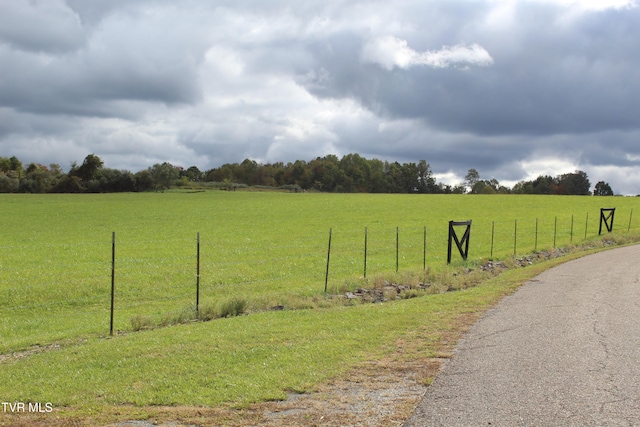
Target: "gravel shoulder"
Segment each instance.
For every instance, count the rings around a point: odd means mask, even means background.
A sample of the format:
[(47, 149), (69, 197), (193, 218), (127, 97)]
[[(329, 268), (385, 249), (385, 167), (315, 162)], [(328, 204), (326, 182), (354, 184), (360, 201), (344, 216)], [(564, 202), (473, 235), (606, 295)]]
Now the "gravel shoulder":
[(446, 363), (405, 426), (513, 426), (594, 425), (625, 426), (640, 425), (640, 284), (640, 246), (636, 245), (597, 253), (560, 265), (537, 276), (484, 315), (461, 340), (452, 359)]

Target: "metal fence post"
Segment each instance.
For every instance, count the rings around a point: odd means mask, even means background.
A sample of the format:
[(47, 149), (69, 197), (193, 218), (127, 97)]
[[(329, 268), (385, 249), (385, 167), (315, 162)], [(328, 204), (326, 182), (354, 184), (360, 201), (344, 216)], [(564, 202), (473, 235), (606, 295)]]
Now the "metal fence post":
[(110, 318), (110, 335), (113, 336), (114, 324), (114, 305), (115, 283), (115, 261), (116, 239), (116, 233), (112, 231), (112, 257), (111, 280), (111, 295)]
[(585, 229), (584, 238), (586, 241), (587, 237), (588, 223), (589, 216), (589, 213), (587, 212), (586, 216)]
[(198, 231), (197, 236), (197, 252), (196, 279), (196, 313), (200, 312), (199, 311), (200, 283), (200, 234)]
[(332, 232), (332, 228), (330, 228), (327, 257), (326, 269), (325, 280), (325, 287), (324, 292), (326, 293), (327, 292), (328, 282), (329, 271), (330, 255), (331, 250)]
[(399, 266), (399, 227), (396, 227), (396, 273), (398, 272)]
[(574, 220), (574, 216), (572, 213), (571, 220), (570, 237), (570, 243), (572, 243), (573, 239)]
[(424, 226), (423, 239), (423, 270), (426, 270), (426, 258), (427, 244), (426, 239), (427, 241), (427, 233), (426, 226)]
[(491, 240), (490, 253), (490, 257), (493, 257), (494, 243), (495, 224), (495, 221), (492, 221), (492, 225)]
[(368, 236), (368, 227), (365, 227), (364, 246), (364, 278), (366, 278), (367, 274), (367, 256)]
[(514, 223), (514, 256), (516, 255), (517, 251), (517, 218)]

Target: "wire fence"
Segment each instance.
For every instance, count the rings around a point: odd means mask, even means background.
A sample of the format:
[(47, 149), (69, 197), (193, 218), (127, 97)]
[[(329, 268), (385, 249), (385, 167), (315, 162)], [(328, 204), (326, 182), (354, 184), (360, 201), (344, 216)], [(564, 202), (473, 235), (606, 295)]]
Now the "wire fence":
[[(199, 234), (177, 238), (139, 239), (131, 232), (82, 243), (47, 243), (32, 241), (1, 247), (3, 255), (0, 261), (0, 317), (0, 335), (16, 339), (51, 324), (54, 331), (60, 329), (60, 334), (74, 322), (81, 322), (73, 328), (87, 332), (104, 331), (113, 295), (116, 315), (115, 329), (129, 329), (129, 317), (136, 313), (157, 315), (207, 301), (239, 295), (258, 301), (264, 306), (281, 304), (288, 295), (311, 297), (335, 289), (346, 280), (378, 274), (420, 269), (445, 264), (447, 259), (448, 224), (427, 224), (420, 227), (382, 227), (364, 226), (358, 230), (335, 227), (330, 230), (313, 230), (303, 236), (282, 236), (276, 240), (256, 236), (245, 241), (217, 240), (215, 235)], [(586, 214), (506, 221), (472, 218), (469, 242), (469, 259), (499, 258), (582, 242), (602, 232), (602, 217)], [(611, 231), (626, 232), (640, 229), (640, 224), (631, 211), (617, 213)]]

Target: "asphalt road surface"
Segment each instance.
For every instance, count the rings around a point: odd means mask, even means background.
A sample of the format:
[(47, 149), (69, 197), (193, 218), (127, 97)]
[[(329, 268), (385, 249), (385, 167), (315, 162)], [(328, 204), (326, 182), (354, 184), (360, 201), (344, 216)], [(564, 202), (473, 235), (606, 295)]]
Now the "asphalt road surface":
[(412, 417), (406, 422), (405, 427), (430, 426), (640, 426), (640, 245), (611, 250), (588, 256), (563, 264), (545, 272), (531, 280), (485, 315), (460, 342), (452, 359), (448, 361), (425, 395)]

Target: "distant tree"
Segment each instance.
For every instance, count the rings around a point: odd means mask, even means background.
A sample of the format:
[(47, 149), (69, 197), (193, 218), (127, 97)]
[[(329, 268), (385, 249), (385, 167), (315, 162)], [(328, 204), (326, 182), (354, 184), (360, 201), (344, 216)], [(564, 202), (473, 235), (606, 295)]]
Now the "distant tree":
[(385, 163), (378, 159), (373, 159), (369, 161), (370, 178), (369, 181), (369, 192), (376, 193), (383, 193), (388, 192), (387, 187), (387, 179), (385, 171)]
[(11, 170), (11, 163), (9, 159), (9, 158), (4, 157), (0, 157), (0, 172), (6, 173), (7, 172)]
[(11, 169), (15, 171), (23, 169), (22, 168), (22, 163), (17, 157), (13, 156), (8, 160), (10, 161)]
[(476, 184), (480, 179), (480, 175), (478, 171), (476, 169), (472, 168), (470, 170), (469, 168), (467, 175), (465, 176), (464, 183), (471, 193), (473, 193), (473, 189)]
[(496, 194), (497, 192), (495, 188), (493, 186), (489, 185), (485, 185), (482, 189), (479, 194)]
[(417, 166), (418, 174), (418, 193), (437, 193), (439, 189), (436, 185), (436, 181), (433, 175), (430, 165), (424, 160), (420, 160)]
[(135, 177), (130, 171), (122, 171), (114, 169), (102, 168), (94, 180), (89, 181), (87, 191), (92, 192), (130, 192), (135, 191)]
[(68, 174), (79, 177), (83, 181), (89, 181), (95, 179), (98, 172), (103, 166), (103, 161), (97, 156), (93, 154), (88, 154), (85, 158), (81, 166), (76, 168), (72, 166), (72, 171)]
[(12, 193), (17, 191), (19, 187), (19, 182), (17, 178), (13, 178), (4, 173), (0, 173), (0, 193)]
[(59, 178), (57, 171), (52, 171), (47, 167), (40, 164), (32, 163), (27, 166), (24, 177), (20, 182), (19, 187), (17, 191), (25, 193), (44, 193), (51, 192), (56, 185)]
[(403, 189), (402, 193), (414, 193), (419, 192), (420, 185), (419, 178), (419, 173), (417, 165), (414, 163), (402, 163)]
[(307, 169), (307, 162), (303, 160), (297, 160), (293, 163), (288, 163), (287, 167), (288, 171), (288, 184), (297, 185), (304, 189), (308, 189), (314, 182), (308, 182), (309, 175), (306, 175), (305, 172)]
[(395, 162), (386, 164), (387, 184), (387, 192), (392, 193), (402, 193), (404, 188), (402, 166), (397, 162)]
[(170, 188), (172, 184), (179, 178), (180, 174), (179, 169), (167, 162), (160, 164), (156, 164), (150, 168), (149, 167), (149, 172), (153, 187), (156, 191), (163, 191)]
[(461, 184), (457, 184), (459, 185), (455, 185), (452, 189), (452, 194), (465, 194), (466, 190), (466, 189), (465, 185)]
[(154, 189), (154, 183), (152, 179), (151, 174), (149, 169), (137, 172), (134, 176), (134, 187), (133, 191), (139, 192), (150, 191)]
[(533, 193), (536, 194), (552, 194), (552, 186), (554, 183), (554, 178), (547, 175), (543, 176), (541, 175), (536, 178), (532, 183)]
[(56, 163), (53, 163), (49, 165), (49, 170), (54, 174), (59, 176), (64, 175), (64, 172), (62, 170), (60, 165)]
[(346, 192), (363, 192), (368, 190), (370, 169), (367, 161), (358, 154), (347, 154), (339, 161), (338, 165), (343, 172), (346, 178), (343, 186)]
[(18, 184), (20, 180), (23, 176), (23, 166), (21, 161), (17, 157), (13, 156), (10, 158), (0, 157), (0, 173), (4, 173), (6, 177), (12, 180), (15, 179)]
[(192, 166), (187, 169), (187, 170), (182, 172), (183, 175), (187, 177), (189, 181), (194, 182), (200, 182), (203, 178), (203, 173), (196, 166)]
[(17, 157), (14, 156), (10, 158), (4, 157), (0, 157), (0, 193), (9, 193), (18, 191), (23, 173), (22, 163), (20, 161)]
[(212, 169), (208, 171), (204, 174), (204, 180), (207, 182), (222, 182), (226, 179), (230, 180), (230, 181), (234, 179), (234, 166), (230, 164), (223, 164), (221, 167)]
[(55, 193), (81, 193), (86, 191), (86, 187), (84, 186), (82, 180), (77, 176), (67, 174), (62, 177), (56, 184), (51, 191)]
[(590, 195), (590, 183), (587, 174), (583, 171), (578, 170), (573, 173), (569, 173), (560, 175), (553, 181), (557, 186), (555, 194), (582, 195)]
[(236, 171), (234, 174), (239, 182), (240, 183), (246, 184), (251, 186), (256, 184), (256, 176), (259, 166), (257, 162), (253, 160), (247, 158), (238, 166)]
[(477, 180), (471, 188), (469, 192), (471, 194), (482, 194), (484, 190), (487, 185), (485, 181), (483, 180)]
[(613, 196), (614, 194), (609, 184), (603, 181), (599, 181), (595, 186), (595, 188), (593, 194), (596, 196)]

